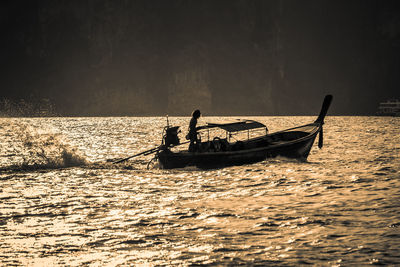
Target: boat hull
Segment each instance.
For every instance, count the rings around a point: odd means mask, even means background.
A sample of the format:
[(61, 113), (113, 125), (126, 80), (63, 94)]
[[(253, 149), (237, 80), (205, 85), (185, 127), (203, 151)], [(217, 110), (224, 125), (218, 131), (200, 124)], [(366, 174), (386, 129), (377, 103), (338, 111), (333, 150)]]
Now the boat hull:
[(290, 158), (294, 158), (302, 160), (306, 160), (316, 137), (321, 127), (316, 126), (314, 131), (303, 137), (294, 140), (277, 142), (265, 145), (265, 146), (235, 151), (213, 152), (189, 152), (185, 151), (177, 152), (173, 152), (169, 150), (163, 150), (158, 153), (157, 157), (162, 167), (166, 169), (181, 168), (188, 166), (195, 166), (199, 168), (215, 168), (227, 166), (248, 164), (262, 161), (268, 158), (273, 158), (279, 156)]
[[(257, 162), (270, 158), (281, 156), (289, 158), (294, 158), (306, 161), (317, 135), (319, 135), (318, 147), (322, 148), (323, 144), (323, 133), (322, 128), (324, 120), (332, 100), (332, 95), (326, 95), (323, 102), (319, 115), (315, 122), (301, 126), (289, 129), (244, 141), (238, 141), (234, 144), (230, 144), (224, 139), (225, 147), (214, 145), (214, 152), (210, 143), (202, 143), (198, 148), (199, 152), (180, 151), (174, 152), (167, 148), (162, 149), (157, 153), (157, 157), (162, 167), (166, 169), (181, 168), (188, 166), (195, 166), (201, 168), (213, 168), (234, 165), (239, 165)], [(237, 127), (237, 124), (221, 124), (219, 127), (228, 131), (244, 130), (242, 129), (230, 129), (231, 125)], [(226, 151), (218, 151), (223, 148)], [(206, 149), (201, 145), (204, 144)]]

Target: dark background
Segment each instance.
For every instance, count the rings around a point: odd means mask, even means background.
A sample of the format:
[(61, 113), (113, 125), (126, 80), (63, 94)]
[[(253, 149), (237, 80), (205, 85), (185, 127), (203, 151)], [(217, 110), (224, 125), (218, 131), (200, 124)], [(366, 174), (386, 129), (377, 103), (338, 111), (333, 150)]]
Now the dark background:
[(136, 0), (22, 0), (4, 1), (0, 3), (1, 55), (0, 97), (3, 114), (19, 107), (19, 114), (31, 115), (39, 109), (61, 115), (85, 116), (142, 115), (189, 115), (196, 106), (206, 115), (313, 115), (318, 112), (323, 96), (329, 92), (335, 96), (330, 115), (373, 115), (380, 101), (400, 96), (400, 1), (392, 0), (304, 0), (300, 1), (280, 0)]

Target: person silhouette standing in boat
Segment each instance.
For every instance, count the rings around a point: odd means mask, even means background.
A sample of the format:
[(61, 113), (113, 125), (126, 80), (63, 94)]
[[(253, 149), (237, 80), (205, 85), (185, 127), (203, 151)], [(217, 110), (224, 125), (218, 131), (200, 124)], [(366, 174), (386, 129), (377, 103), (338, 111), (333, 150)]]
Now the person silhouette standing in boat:
[(189, 129), (188, 127), (189, 132), (186, 138), (190, 140), (189, 151), (190, 152), (194, 152), (198, 150), (198, 143), (199, 141), (197, 135), (197, 127), (196, 129), (198, 119), (200, 118), (201, 114), (200, 110), (196, 109), (197, 110), (193, 111), (191, 121), (190, 119)]

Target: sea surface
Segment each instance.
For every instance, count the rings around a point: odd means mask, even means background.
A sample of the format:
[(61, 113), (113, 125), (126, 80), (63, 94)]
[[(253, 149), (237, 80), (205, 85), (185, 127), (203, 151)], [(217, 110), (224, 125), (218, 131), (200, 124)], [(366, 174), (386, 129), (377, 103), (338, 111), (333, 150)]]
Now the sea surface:
[[(64, 118), (0, 118), (0, 266), (47, 266), (60, 265), (79, 266), (83, 265), (98, 266), (139, 265), (151, 266), (190, 265), (251, 265), (294, 266), (311, 264), (329, 266), (400, 265), (400, 118), (380, 117), (341, 117), (327, 116), (324, 127), (324, 147), (320, 150), (315, 142), (307, 162), (282, 158), (270, 159), (255, 164), (207, 170), (191, 167), (173, 170), (162, 170), (154, 160), (148, 165), (153, 155), (136, 158), (119, 165), (111, 162), (159, 145), (166, 121), (164, 117)], [(316, 117), (251, 117), (266, 124), (271, 132), (312, 122)], [(189, 120), (187, 117), (169, 117), (170, 124), (182, 126), (181, 140), (185, 136)], [(202, 117), (199, 122), (234, 120), (239, 118)]]

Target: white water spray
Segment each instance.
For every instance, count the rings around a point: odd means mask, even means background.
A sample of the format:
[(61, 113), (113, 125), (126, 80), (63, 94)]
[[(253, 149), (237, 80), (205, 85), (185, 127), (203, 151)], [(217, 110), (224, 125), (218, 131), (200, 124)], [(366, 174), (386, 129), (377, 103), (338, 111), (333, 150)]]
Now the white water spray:
[(84, 155), (75, 147), (69, 144), (63, 136), (48, 129), (36, 129), (24, 123), (8, 120), (8, 124), (3, 121), (1, 131), (6, 132), (8, 137), (9, 137), (7, 151), (2, 151), (2, 162), (3, 168), (8, 167), (24, 169), (46, 169), (70, 167), (86, 165), (88, 163)]

